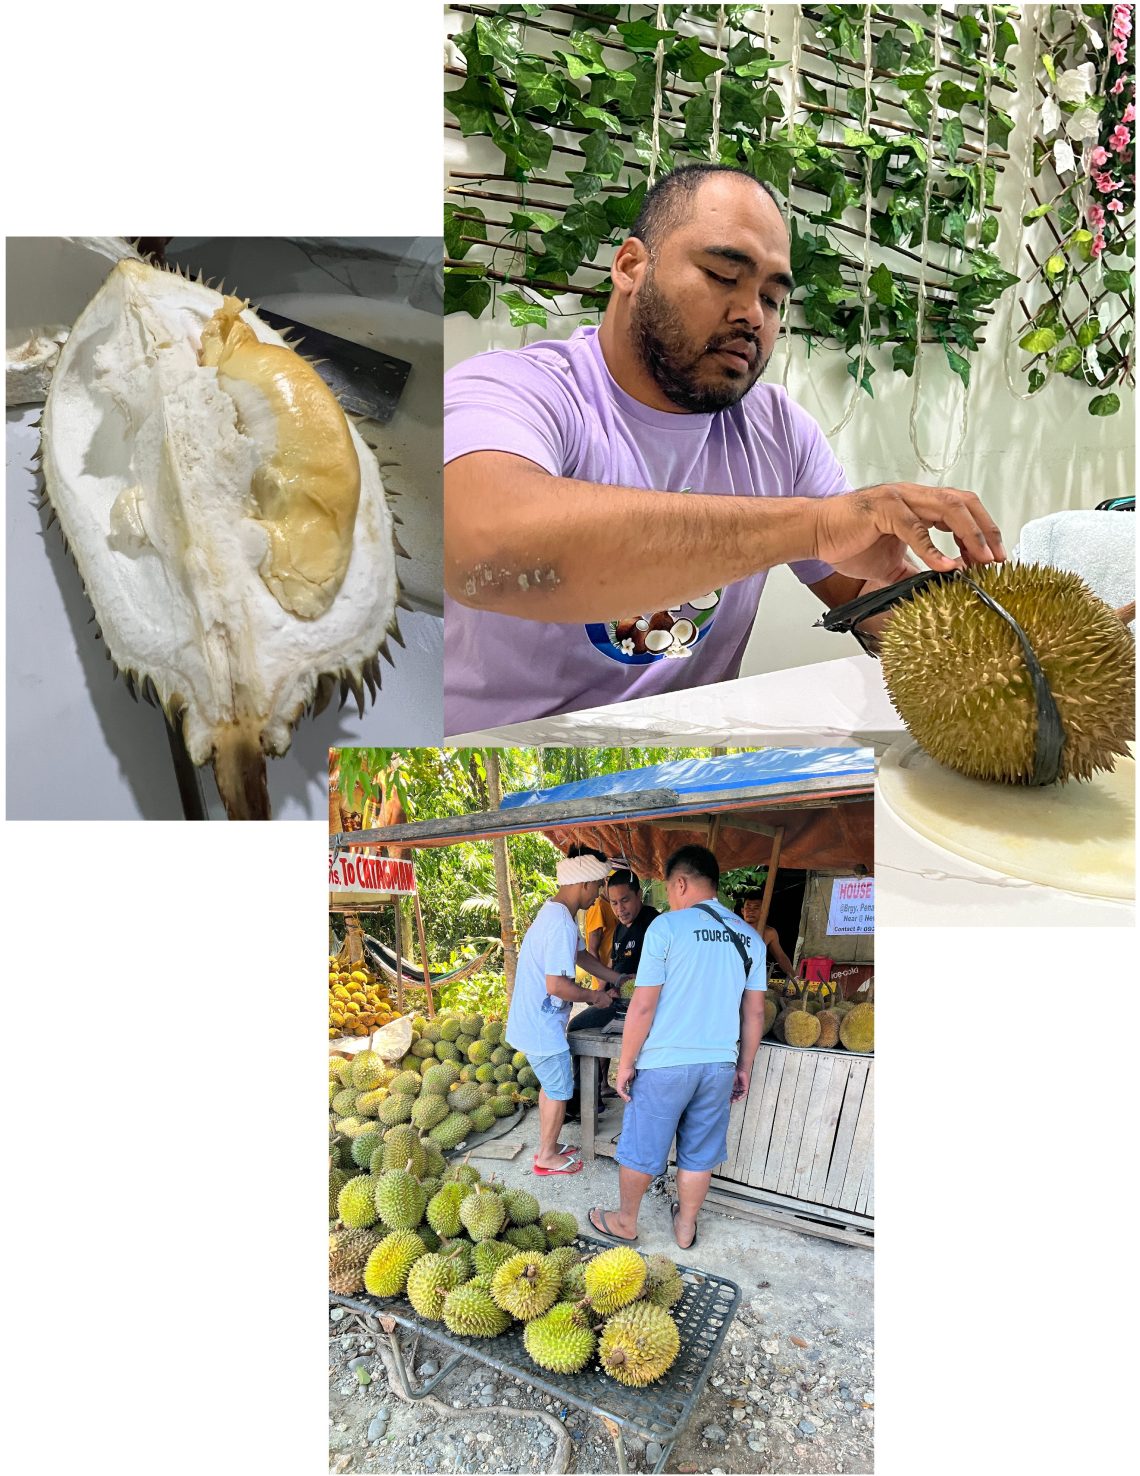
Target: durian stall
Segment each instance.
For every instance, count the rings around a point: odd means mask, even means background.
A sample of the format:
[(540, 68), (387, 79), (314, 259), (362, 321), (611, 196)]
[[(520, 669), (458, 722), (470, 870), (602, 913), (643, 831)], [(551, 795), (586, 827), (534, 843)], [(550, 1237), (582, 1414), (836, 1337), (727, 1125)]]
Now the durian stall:
[[(868, 749), (771, 749), (620, 772), (546, 791), (505, 795), (502, 810), (333, 836), (333, 848), (380, 844), (427, 847), (539, 830), (562, 851), (577, 841), (624, 859), (641, 878), (661, 877), (665, 858), (680, 845), (696, 841), (712, 848), (723, 868), (766, 866), (762, 927), (782, 868), (805, 873), (805, 902), (796, 949), (797, 961), (826, 948), (841, 970), (870, 964), (867, 929), (874, 898), (873, 755)], [(792, 1032), (799, 1045), (766, 1036), (757, 1055), (749, 1095), (734, 1106), (729, 1131), (730, 1158), (715, 1174), (709, 1200), (744, 1216), (767, 1219), (865, 1246), (873, 1229), (873, 1005), (864, 1004), (856, 1032), (823, 1046)], [(568, 1040), (583, 1062), (583, 1157), (613, 1153), (617, 1116), (596, 1132), (591, 1072), (599, 1059), (613, 1058), (620, 1050), (619, 1034), (574, 1030)], [(863, 931), (829, 933), (812, 897), (832, 899), (848, 879), (864, 894)], [(811, 1020), (805, 1035), (821, 1040), (813, 1006), (796, 1012)], [(865, 984), (855, 1000), (834, 1001), (841, 1008), (866, 998)], [(793, 1005), (811, 998), (803, 989)]]

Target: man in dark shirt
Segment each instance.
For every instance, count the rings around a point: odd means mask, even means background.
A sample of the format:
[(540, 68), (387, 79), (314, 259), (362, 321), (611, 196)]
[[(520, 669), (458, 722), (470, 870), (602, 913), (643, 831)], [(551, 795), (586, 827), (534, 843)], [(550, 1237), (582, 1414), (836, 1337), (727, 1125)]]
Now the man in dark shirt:
[[(643, 901), (639, 879), (629, 870), (619, 870), (611, 874), (606, 889), (607, 897), (617, 919), (617, 925), (612, 942), (610, 967), (623, 976), (635, 976), (640, 958), (645, 932), (658, 913), (657, 909)], [(613, 1019), (625, 1015), (629, 999), (619, 996), (613, 1005), (605, 1007), (588, 1007), (574, 1016), (569, 1022), (568, 1031), (603, 1027)], [(573, 1057), (575, 1077), (574, 1095), (567, 1107), (567, 1120), (578, 1120), (580, 1100), (580, 1058)], [(600, 1111), (602, 1083), (599, 1072), (598, 1083), (598, 1107)]]

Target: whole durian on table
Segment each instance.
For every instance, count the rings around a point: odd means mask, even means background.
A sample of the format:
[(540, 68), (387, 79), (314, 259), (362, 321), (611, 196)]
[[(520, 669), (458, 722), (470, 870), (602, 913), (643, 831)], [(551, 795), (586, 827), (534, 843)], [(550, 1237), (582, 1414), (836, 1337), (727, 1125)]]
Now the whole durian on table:
[(840, 1041), (846, 1049), (857, 1052), (872, 1052), (874, 1048), (874, 1003), (866, 1002), (857, 1005), (843, 1017), (839, 1030)]
[(971, 581), (1001, 604), (1024, 630), (1051, 687), (1065, 734), (1058, 779), (1089, 778), (1097, 770), (1111, 770), (1134, 737), (1135, 644), (1125, 624), (1074, 573), (1031, 564), (1004, 564), (972, 569), (968, 576), (928, 586), (894, 607), (879, 640), (882, 667), (890, 699), (915, 740), (935, 760), (970, 777), (1026, 785), (1033, 781), (1037, 717), (1030, 672), (1019, 639), (1006, 620), (984, 604), (970, 588)]
[(364, 1268), (371, 1253), (384, 1237), (384, 1232), (370, 1228), (353, 1230), (342, 1230), (330, 1234), (329, 1253), (329, 1286), (331, 1290), (342, 1295), (352, 1295), (364, 1289), (363, 1276)]
[(642, 1295), (645, 1300), (663, 1308), (668, 1309), (681, 1299), (684, 1293), (684, 1287), (680, 1272), (675, 1263), (662, 1253), (645, 1257), (647, 1271), (646, 1280)]
[(518, 1320), (527, 1321), (547, 1311), (557, 1299), (561, 1287), (562, 1273), (557, 1265), (548, 1265), (542, 1253), (522, 1252), (504, 1261), (492, 1274), (491, 1293), (496, 1303)]
[(407, 1296), (412, 1305), (421, 1315), (430, 1320), (442, 1320), (444, 1298), (459, 1282), (459, 1272), (461, 1268), (456, 1257), (436, 1252), (423, 1256), (412, 1264), (407, 1277)]
[(821, 1031), (819, 1018), (801, 1007), (784, 1013), (784, 1039), (787, 1045), (804, 1048), (813, 1046), (819, 1038)]
[(585, 1266), (585, 1289), (591, 1306), (600, 1316), (608, 1316), (639, 1296), (646, 1282), (647, 1272), (646, 1263), (637, 1252), (628, 1247), (616, 1246), (593, 1257)]
[(839, 1042), (842, 1016), (833, 1009), (828, 1009), (820, 1012), (817, 1017), (820, 1027), (820, 1033), (816, 1044), (820, 1048), (834, 1048)]
[(539, 1227), (543, 1232), (552, 1248), (571, 1244), (579, 1232), (578, 1222), (572, 1214), (562, 1211), (546, 1211), (540, 1215), (538, 1222)]
[(596, 1344), (596, 1338), (585, 1310), (569, 1302), (562, 1302), (552, 1307), (548, 1312), (526, 1323), (523, 1334), (524, 1345), (529, 1356), (539, 1367), (558, 1373), (572, 1373), (580, 1371), (592, 1357)]
[(641, 1387), (658, 1380), (675, 1361), (680, 1348), (679, 1332), (668, 1312), (661, 1307), (643, 1301), (624, 1308), (611, 1317), (602, 1330), (598, 1345), (599, 1364), (606, 1373), (626, 1386)]
[(161, 707), (181, 733), (193, 763), (211, 762), (230, 818), (269, 818), (265, 756), (287, 752), (293, 726), (307, 708), (323, 709), (337, 687), (355, 692), (363, 713), (365, 683), (374, 694), (379, 679), (378, 656), (395, 627), (397, 588), (393, 529), (377, 461), (312, 366), (240, 300), (137, 260), (120, 260), (79, 318), (59, 355), (42, 420), (41, 452), (46, 492), (77, 565), (108, 655), (134, 690)]
[(498, 1194), (489, 1189), (482, 1189), (460, 1201), (459, 1213), (462, 1222), (473, 1242), (497, 1237), (507, 1221), (507, 1212)]
[(371, 1294), (382, 1297), (398, 1295), (405, 1290), (408, 1274), (415, 1262), (428, 1252), (422, 1240), (413, 1230), (398, 1230), (386, 1236), (371, 1252), (365, 1266), (363, 1276), (365, 1289)]
[(443, 1304), (443, 1320), (450, 1331), (460, 1335), (485, 1337), (498, 1336), (510, 1325), (510, 1315), (497, 1305), (486, 1288), (473, 1279), (446, 1294)]

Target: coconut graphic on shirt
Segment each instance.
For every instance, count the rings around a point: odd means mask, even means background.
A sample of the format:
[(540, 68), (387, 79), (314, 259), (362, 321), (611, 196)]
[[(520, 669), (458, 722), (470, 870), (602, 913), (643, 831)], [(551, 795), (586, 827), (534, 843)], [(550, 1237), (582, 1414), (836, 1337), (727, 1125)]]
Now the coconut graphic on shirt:
[(641, 658), (638, 664), (644, 664), (647, 660), (688, 657), (711, 623), (712, 614), (720, 600), (720, 591), (713, 591), (679, 606), (636, 616), (616, 619), (599, 628), (606, 636), (605, 644), (591, 631), (591, 639), (604, 650), (607, 643), (612, 649), (608, 654), (634, 660)]

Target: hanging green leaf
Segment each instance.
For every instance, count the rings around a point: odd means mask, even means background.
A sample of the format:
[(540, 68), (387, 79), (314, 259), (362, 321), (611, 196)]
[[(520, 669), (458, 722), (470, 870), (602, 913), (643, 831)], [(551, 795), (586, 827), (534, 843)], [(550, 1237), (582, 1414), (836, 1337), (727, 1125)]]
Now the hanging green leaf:
[(904, 53), (895, 32), (888, 32), (879, 41), (875, 49), (875, 65), (881, 70), (889, 72), (897, 71), (902, 65)]
[(1019, 345), (1023, 350), (1035, 354), (1046, 353), (1057, 344), (1057, 336), (1052, 328), (1032, 330), (1019, 340)]
[[(444, 242), (447, 256), (460, 261), (466, 256), (473, 242), (461, 238), (474, 236), (485, 243), (487, 236), (484, 212), (477, 207), (467, 205), (459, 206), (448, 202), (444, 207)], [(474, 220), (456, 218), (457, 214), (478, 217)]]
[(942, 138), (943, 148), (946, 156), (952, 163), (955, 159), (964, 141), (964, 127), (958, 117), (952, 116), (944, 121), (942, 127)]
[(1095, 343), (1100, 335), (1100, 325), (1098, 319), (1092, 318), (1082, 323), (1076, 332), (1076, 341), (1083, 349)]
[(951, 369), (961, 380), (964, 387), (968, 388), (970, 381), (970, 366), (967, 360), (952, 350), (944, 343), (944, 351)]
[(512, 290), (499, 293), (498, 302), (508, 307), (512, 327), (528, 324), (534, 324), (546, 328), (549, 322), (546, 309), (524, 297), (520, 292)]
[(478, 318), (489, 304), (492, 296), (491, 284), (480, 276), (473, 276), (465, 272), (449, 268), (444, 271), (444, 315), (466, 310), (473, 318)]
[(665, 53), (666, 64), (685, 81), (701, 84), (714, 73), (723, 69), (726, 64), (724, 57), (718, 58), (703, 49), (697, 36), (679, 38)]
[(1054, 370), (1060, 374), (1067, 374), (1079, 367), (1083, 357), (1081, 348), (1071, 345), (1060, 350), (1056, 355), (1053, 361)]
[(911, 340), (902, 343), (896, 344), (892, 352), (892, 365), (895, 370), (903, 372), (909, 378), (913, 373), (915, 361), (916, 346), (915, 341)]
[(1108, 291), (1123, 295), (1133, 290), (1133, 280), (1131, 274), (1125, 271), (1116, 269), (1105, 270), (1103, 281), (1105, 287)]
[(868, 280), (868, 286), (880, 304), (888, 307), (893, 306), (895, 299), (895, 286), (893, 277), (890, 271), (884, 263), (880, 263), (871, 274)]
[(1114, 393), (1095, 395), (1090, 401), (1088, 407), (1089, 414), (1099, 417), (1105, 417), (1117, 413), (1120, 408), (1120, 398)]

